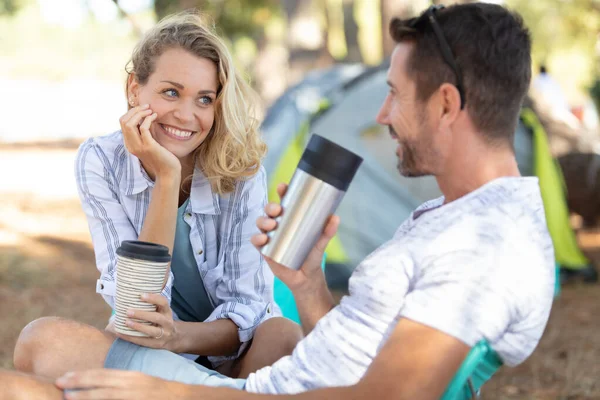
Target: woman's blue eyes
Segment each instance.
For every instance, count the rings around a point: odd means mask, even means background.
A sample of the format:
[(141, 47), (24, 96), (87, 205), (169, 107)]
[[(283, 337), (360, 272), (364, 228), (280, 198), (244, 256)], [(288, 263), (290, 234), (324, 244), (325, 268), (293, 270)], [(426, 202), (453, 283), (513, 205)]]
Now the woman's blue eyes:
[[(201, 96), (198, 101), (201, 105), (206, 106), (212, 104), (213, 101), (211, 97), (207, 96)], [(161, 92), (170, 98), (175, 98), (179, 96), (179, 93), (174, 89), (167, 89)]]
[(207, 96), (204, 96), (199, 99), (201, 103), (201, 104), (206, 105), (210, 105), (212, 102), (213, 101), (211, 97)]

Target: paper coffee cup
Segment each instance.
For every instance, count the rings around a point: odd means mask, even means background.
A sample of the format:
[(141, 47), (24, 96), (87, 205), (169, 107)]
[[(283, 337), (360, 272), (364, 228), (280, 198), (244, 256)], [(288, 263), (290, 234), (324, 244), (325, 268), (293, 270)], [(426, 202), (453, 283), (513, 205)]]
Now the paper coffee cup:
[[(141, 295), (145, 293), (161, 293), (166, 276), (167, 270), (171, 257), (166, 246), (148, 242), (138, 241), (123, 241), (117, 252), (116, 290), (114, 323), (116, 331), (123, 334), (145, 338), (145, 334), (130, 328), (125, 323), (127, 318), (126, 313), (128, 309), (135, 309), (145, 311), (155, 311), (157, 307), (141, 300)], [(152, 325), (148, 321), (147, 325)]]

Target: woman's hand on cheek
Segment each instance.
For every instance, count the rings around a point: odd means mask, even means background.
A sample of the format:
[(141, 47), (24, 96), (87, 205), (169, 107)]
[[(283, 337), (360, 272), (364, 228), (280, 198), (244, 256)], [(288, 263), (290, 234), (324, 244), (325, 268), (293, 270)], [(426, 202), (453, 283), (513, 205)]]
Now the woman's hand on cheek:
[(139, 159), (147, 172), (154, 180), (163, 179), (180, 179), (181, 169), (181, 164), (178, 158), (168, 150), (159, 144), (154, 138), (150, 132), (151, 124), (157, 119), (157, 114), (152, 112), (148, 105), (146, 104), (130, 109), (126, 114), (120, 118), (120, 123), (125, 145), (128, 151)]

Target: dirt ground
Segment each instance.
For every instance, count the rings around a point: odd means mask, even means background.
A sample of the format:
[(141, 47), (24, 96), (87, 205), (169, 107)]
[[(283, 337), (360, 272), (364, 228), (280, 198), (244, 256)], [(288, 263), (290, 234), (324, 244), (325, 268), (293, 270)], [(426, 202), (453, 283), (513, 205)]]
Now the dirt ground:
[[(56, 315), (74, 319), (102, 328), (111, 311), (94, 290), (97, 273), (86, 224), (76, 196), (72, 168), (75, 150), (71, 144), (56, 148), (0, 148), (0, 315), (2, 319), (0, 330), (0, 368), (12, 368), (12, 356), (15, 342), (21, 329), (29, 322), (41, 316)], [(600, 300), (600, 285), (566, 286), (554, 305), (550, 321), (541, 343), (530, 359), (518, 368), (503, 368), (484, 388), (483, 399), (600, 399)], [(580, 232), (578, 237), (586, 253), (600, 264), (600, 230)]]

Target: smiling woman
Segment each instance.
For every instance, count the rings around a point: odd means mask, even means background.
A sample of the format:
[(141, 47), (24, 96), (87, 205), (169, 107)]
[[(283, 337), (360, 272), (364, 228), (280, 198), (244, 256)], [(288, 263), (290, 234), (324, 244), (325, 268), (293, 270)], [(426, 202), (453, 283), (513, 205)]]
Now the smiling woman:
[(169, 17), (150, 30), (134, 49), (128, 71), (127, 87), (128, 111), (120, 118), (121, 130), (106, 136), (91, 138), (81, 145), (76, 162), (76, 176), (79, 194), (93, 240), (97, 267), (101, 274), (96, 289), (114, 310), (118, 270), (116, 250), (124, 240), (140, 240), (167, 246), (173, 255), (161, 295), (143, 296), (144, 301), (157, 305), (157, 312), (129, 311), (126, 325), (146, 335), (142, 338), (115, 333), (112, 321), (104, 333), (71, 321), (48, 318), (36, 321), (24, 328), (15, 350), (15, 368), (55, 378), (68, 369), (109, 365), (114, 368), (127, 369), (129, 360), (121, 350), (126, 345), (131, 358), (136, 351), (169, 351), (233, 377), (242, 377), (290, 353), (301, 336), (300, 326), (282, 317), (273, 299), (273, 274), (249, 239), (257, 230), (255, 223), (266, 205), (266, 176), (261, 164), (266, 148), (259, 134), (254, 107), (258, 103), (254, 93), (235, 68), (227, 48), (197, 14), (185, 13)]

